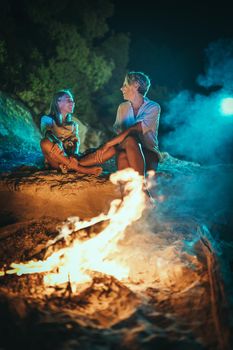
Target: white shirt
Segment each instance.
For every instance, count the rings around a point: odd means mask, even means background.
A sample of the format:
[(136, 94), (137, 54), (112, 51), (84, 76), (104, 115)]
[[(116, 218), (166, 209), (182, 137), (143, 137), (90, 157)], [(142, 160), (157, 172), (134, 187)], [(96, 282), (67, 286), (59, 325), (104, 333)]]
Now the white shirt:
[(114, 124), (114, 128), (117, 133), (119, 133), (127, 129), (137, 123), (141, 121), (142, 129), (142, 134), (139, 134), (140, 139), (142, 146), (150, 150), (155, 152), (159, 152), (158, 145), (158, 133), (159, 121), (160, 113), (161, 109), (159, 104), (144, 97), (144, 101), (138, 111), (137, 115), (135, 117), (131, 102), (127, 101), (120, 104), (118, 108), (117, 113), (116, 120)]

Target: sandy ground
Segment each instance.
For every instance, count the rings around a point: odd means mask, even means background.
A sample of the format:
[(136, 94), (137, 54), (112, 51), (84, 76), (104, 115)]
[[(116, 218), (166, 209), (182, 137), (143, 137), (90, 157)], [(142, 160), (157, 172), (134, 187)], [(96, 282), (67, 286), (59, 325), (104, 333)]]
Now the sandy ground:
[[(90, 282), (81, 284), (74, 294), (69, 282), (46, 288), (42, 279), (46, 273), (36, 273), (19, 276), (6, 274), (0, 277), (1, 349), (13, 349), (21, 347), (29, 349), (166, 349), (195, 349), (230, 350), (228, 308), (218, 257), (209, 231), (204, 223), (208, 223), (209, 211), (201, 211), (199, 205), (206, 193), (197, 196), (193, 186), (183, 197), (184, 187), (191, 183), (196, 174), (200, 185), (200, 167), (187, 164), (180, 166), (172, 162), (173, 172), (163, 169), (152, 191), (157, 201), (156, 209), (147, 208), (140, 219), (128, 227), (118, 243), (118, 248), (108, 259), (127, 264), (129, 271), (128, 277), (122, 280), (96, 270), (89, 272), (92, 278)], [(59, 233), (70, 215), (86, 219), (108, 212), (111, 200), (122, 198), (122, 189), (112, 184), (107, 175), (99, 178), (69, 174), (65, 176), (56, 172), (26, 171), (1, 176), (1, 214), (0, 245), (1, 268), (2, 273), (10, 268), (10, 263), (44, 260), (52, 253), (67, 246), (67, 242), (62, 239), (53, 244), (48, 252), (47, 246)], [(75, 230), (71, 233), (69, 244), (75, 240), (88, 241), (99, 235), (109, 224), (108, 219), (81, 230)], [(180, 181), (174, 181), (176, 174)], [(190, 191), (194, 197), (187, 196)], [(172, 169), (168, 163), (167, 168)]]

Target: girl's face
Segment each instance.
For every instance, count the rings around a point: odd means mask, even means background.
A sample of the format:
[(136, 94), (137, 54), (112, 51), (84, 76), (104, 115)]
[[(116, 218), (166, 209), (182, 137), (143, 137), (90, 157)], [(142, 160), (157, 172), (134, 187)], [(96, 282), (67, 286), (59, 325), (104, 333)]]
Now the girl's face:
[(58, 104), (60, 112), (63, 116), (66, 116), (68, 114), (72, 114), (74, 109), (75, 103), (73, 99), (72, 95), (68, 94), (64, 94), (58, 101)]
[(136, 82), (129, 84), (125, 78), (123, 85), (120, 89), (121, 90), (123, 94), (123, 98), (126, 100), (132, 101), (134, 98), (138, 93), (138, 83)]

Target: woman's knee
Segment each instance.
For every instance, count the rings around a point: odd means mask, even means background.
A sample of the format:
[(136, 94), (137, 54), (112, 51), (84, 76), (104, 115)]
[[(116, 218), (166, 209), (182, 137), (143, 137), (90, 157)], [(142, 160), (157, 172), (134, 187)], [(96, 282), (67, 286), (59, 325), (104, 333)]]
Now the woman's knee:
[(54, 144), (49, 139), (45, 138), (41, 140), (40, 145), (43, 152), (44, 153), (49, 153), (51, 150)]
[(124, 149), (133, 147), (134, 149), (138, 144), (138, 142), (136, 138), (130, 135), (131, 136), (127, 136), (122, 143), (123, 144), (121, 144)]

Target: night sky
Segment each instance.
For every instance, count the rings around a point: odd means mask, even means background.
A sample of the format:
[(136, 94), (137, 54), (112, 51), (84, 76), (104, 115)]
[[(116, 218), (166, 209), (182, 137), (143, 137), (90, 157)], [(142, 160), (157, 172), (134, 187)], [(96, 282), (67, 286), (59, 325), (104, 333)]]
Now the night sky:
[(205, 63), (204, 54), (204, 50), (210, 43), (219, 39), (229, 38), (233, 38), (233, 21), (230, 1), (222, 0), (224, 1), (213, 2), (209, 0), (204, 1), (185, 1), (181, 0), (173, 1), (149, 1), (145, 0), (139, 3), (128, 1), (114, 0), (115, 7), (114, 16), (108, 20), (111, 29), (117, 32), (125, 32), (130, 33), (131, 41), (129, 67), (130, 70), (141, 70), (150, 75), (153, 84), (164, 85), (171, 89), (184, 88), (199, 89), (195, 81), (198, 74), (203, 72)]

